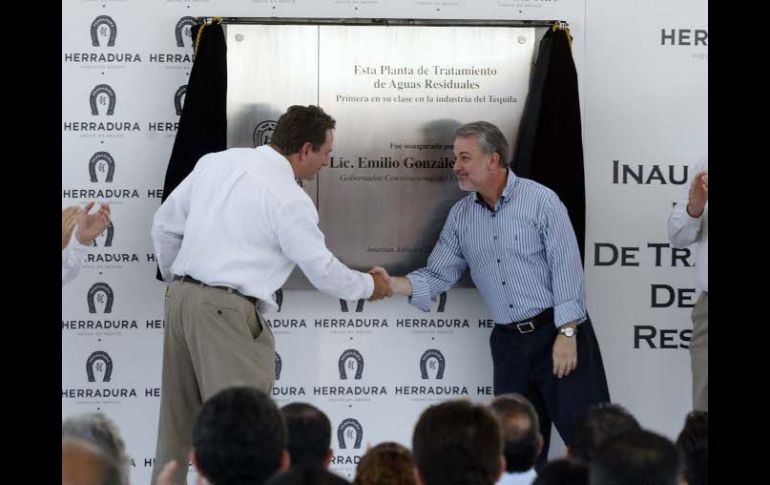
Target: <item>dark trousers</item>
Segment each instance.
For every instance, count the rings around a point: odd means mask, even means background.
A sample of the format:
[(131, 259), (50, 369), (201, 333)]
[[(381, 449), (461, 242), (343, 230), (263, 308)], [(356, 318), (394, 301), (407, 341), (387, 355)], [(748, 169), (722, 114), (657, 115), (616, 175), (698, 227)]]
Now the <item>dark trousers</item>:
[[(538, 469), (546, 463), (550, 441), (551, 424), (553, 423), (567, 446), (572, 442), (575, 425), (589, 407), (595, 404), (609, 401), (609, 393), (603, 364), (598, 344), (589, 318), (578, 326), (577, 339), (577, 367), (567, 376), (560, 379), (553, 374), (553, 344), (558, 333), (554, 322), (551, 308), (532, 319), (536, 329), (528, 333), (520, 333), (515, 324), (496, 325), (491, 334), (490, 343), (493, 362), (493, 383), (495, 396), (508, 393), (520, 393), (531, 401), (539, 416), (541, 432), (544, 440), (544, 446), (536, 465)], [(526, 331), (530, 326), (519, 326)]]

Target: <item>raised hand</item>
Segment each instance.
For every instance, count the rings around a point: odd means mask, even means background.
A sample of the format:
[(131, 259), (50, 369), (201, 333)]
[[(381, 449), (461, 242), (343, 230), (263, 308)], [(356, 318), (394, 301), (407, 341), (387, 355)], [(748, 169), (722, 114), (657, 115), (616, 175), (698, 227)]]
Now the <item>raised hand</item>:
[(78, 211), (77, 218), (77, 229), (76, 236), (79, 242), (84, 245), (88, 245), (107, 228), (110, 220), (110, 207), (106, 204), (101, 204), (99, 210), (93, 214), (88, 214), (95, 202), (89, 202), (86, 206)]
[(688, 199), (687, 211), (691, 217), (700, 217), (704, 210), (706, 203), (708, 200), (708, 171), (707, 170), (698, 173), (690, 186)]

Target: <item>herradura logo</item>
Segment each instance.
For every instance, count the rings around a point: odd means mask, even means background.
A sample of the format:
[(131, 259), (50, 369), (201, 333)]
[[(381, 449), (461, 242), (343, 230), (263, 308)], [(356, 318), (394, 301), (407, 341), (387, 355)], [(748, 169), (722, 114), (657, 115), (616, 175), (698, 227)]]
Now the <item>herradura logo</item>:
[(352, 379), (361, 380), (364, 367), (364, 360), (360, 352), (355, 349), (347, 349), (339, 356), (338, 365), (341, 380), (347, 380), (347, 376), (346, 365), (351, 372), (355, 368), (355, 373)]
[(104, 313), (111, 313), (114, 300), (114, 292), (108, 284), (103, 282), (97, 282), (91, 286), (87, 294), (87, 301), (89, 313), (97, 313), (96, 302), (105, 303)]
[(181, 85), (177, 90), (174, 96), (174, 104), (177, 117), (182, 114), (184, 99), (186, 95), (187, 85)]
[(111, 357), (105, 351), (94, 351), (88, 358), (86, 364), (86, 370), (88, 382), (96, 382), (96, 378), (95, 371), (102, 375), (102, 382), (110, 382), (113, 365)]
[(91, 114), (95, 116), (99, 116), (100, 107), (107, 106), (106, 115), (111, 117), (114, 113), (116, 102), (116, 94), (112, 87), (106, 84), (101, 84), (94, 87), (91, 91), (89, 100), (90, 102)]
[(443, 379), (445, 368), (445, 359), (442, 353), (436, 349), (429, 349), (423, 353), (420, 359), (420, 370), (422, 379), (429, 379), (429, 368), (432, 372), (436, 372), (434, 377), (439, 380)]
[(104, 181), (105, 182), (109, 183), (113, 181), (115, 170), (115, 161), (111, 154), (105, 151), (96, 152), (90, 159), (88, 166), (90, 181), (95, 183), (98, 182), (98, 174), (105, 174)]
[(117, 33), (117, 27), (115, 21), (109, 16), (105, 15), (97, 16), (92, 23), (90, 29), (90, 34), (93, 47), (100, 47), (100, 39), (107, 37), (106, 47), (114, 47)]
[(185, 43), (188, 46), (192, 46), (192, 28), (195, 24), (195, 18), (190, 16), (186, 16), (181, 18), (180, 18), (175, 27), (175, 35), (177, 47), (185, 47)]
[(337, 431), (339, 448), (342, 449), (346, 449), (347, 447), (346, 439), (351, 441), (354, 437), (353, 449), (360, 449), (363, 437), (363, 429), (359, 421), (353, 418), (347, 418), (340, 423)]

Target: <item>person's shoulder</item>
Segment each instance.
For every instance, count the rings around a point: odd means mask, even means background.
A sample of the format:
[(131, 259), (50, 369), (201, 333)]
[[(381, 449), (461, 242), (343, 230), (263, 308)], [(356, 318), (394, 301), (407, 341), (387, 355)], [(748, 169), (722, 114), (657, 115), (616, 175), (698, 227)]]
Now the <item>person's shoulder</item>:
[(520, 190), (524, 191), (528, 194), (546, 198), (558, 195), (553, 191), (553, 190), (546, 186), (534, 180), (526, 178), (520, 177), (518, 179)]
[(473, 206), (477, 199), (477, 192), (470, 192), (455, 202), (451, 210), (461, 210), (466, 209)]
[(248, 156), (248, 152), (253, 150), (242, 148), (232, 148), (215, 152), (211, 152), (201, 156), (195, 166), (194, 170), (200, 172), (205, 170), (218, 169), (223, 169), (226, 167), (231, 167), (233, 162), (243, 159)]
[(477, 200), (477, 196), (476, 192), (471, 192), (466, 195), (455, 202), (451, 208), (447, 217), (450, 218), (455, 218), (465, 214), (472, 209)]
[(351, 485), (351, 482), (327, 470), (327, 476), (334, 485)]
[(536, 201), (538, 207), (546, 206), (551, 208), (555, 202), (561, 202), (561, 200), (557, 193), (550, 188), (542, 184), (531, 179), (523, 178), (519, 177), (518, 182), (518, 190), (522, 197), (527, 199)]

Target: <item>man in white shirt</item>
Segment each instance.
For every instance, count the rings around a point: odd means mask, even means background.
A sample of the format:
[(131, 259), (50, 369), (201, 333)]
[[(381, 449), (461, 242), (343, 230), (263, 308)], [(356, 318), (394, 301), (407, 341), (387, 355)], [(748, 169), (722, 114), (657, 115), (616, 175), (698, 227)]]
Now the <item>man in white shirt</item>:
[(62, 285), (71, 281), (80, 273), (83, 257), (93, 243), (94, 239), (106, 229), (109, 224), (110, 209), (108, 204), (101, 204), (99, 210), (93, 214), (88, 214), (95, 202), (90, 202), (84, 207), (72, 206), (62, 209)]
[(682, 248), (695, 243), (695, 260), (696, 286), (701, 292), (692, 312), (693, 331), (689, 349), (691, 354), (693, 406), (695, 410), (708, 411), (708, 158), (706, 157), (696, 165), (691, 183), (686, 197), (676, 204), (669, 218), (667, 227), (669, 239), (673, 247)]
[(380, 299), (393, 293), (381, 277), (348, 269), (326, 248), (315, 205), (295, 179), (312, 180), (329, 161), (336, 121), (318, 107), (292, 106), (277, 122), (270, 146), (231, 149), (203, 156), (192, 171), (168, 197), (155, 214), (151, 233), (161, 275), (166, 282), (164, 354), (158, 442), (152, 481), (170, 459), (182, 464), (175, 475), (175, 483), (185, 482), (193, 421), (204, 400), (230, 386), (253, 386), (269, 394), (275, 378), (273, 337), (260, 312), (278, 308), (272, 296), (286, 281), (297, 264), (318, 290), (343, 300)]

